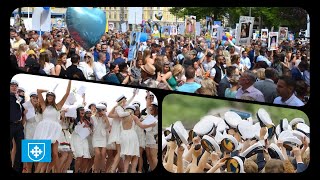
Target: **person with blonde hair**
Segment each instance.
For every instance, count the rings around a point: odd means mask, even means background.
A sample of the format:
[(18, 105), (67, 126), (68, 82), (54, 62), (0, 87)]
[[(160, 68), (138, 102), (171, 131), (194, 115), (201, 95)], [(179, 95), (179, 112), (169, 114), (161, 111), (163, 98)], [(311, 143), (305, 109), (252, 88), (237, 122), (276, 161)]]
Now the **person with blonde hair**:
[(25, 66), (25, 65), (28, 55), (26, 52), (27, 50), (27, 45), (25, 44), (20, 44), (18, 48), (18, 52), (17, 50), (16, 54), (18, 66), (20, 68), (24, 68)]
[(265, 80), (265, 68), (260, 68), (258, 69), (257, 69), (255, 73), (257, 77), (257, 81)]
[(81, 69), (84, 75), (87, 80), (95, 80), (94, 69), (93, 71), (94, 65), (94, 59), (93, 55), (89, 52), (86, 52), (84, 56), (84, 62), (80, 62), (79, 65), (79, 69)]
[(217, 92), (216, 83), (210, 78), (205, 78), (199, 83), (201, 84), (201, 88), (205, 88), (209, 90), (210, 92), (209, 96), (210, 95), (213, 96), (217, 96)]
[(244, 171), (247, 173), (258, 173), (258, 166), (254, 161), (250, 159), (246, 159), (244, 162)]
[(239, 79), (240, 75), (235, 74), (230, 77), (232, 78), (229, 78), (229, 83), (230, 81), (231, 86), (230, 88), (226, 88), (224, 97), (231, 98), (236, 98), (236, 94), (238, 90), (240, 87), (239, 83)]
[(285, 172), (284, 163), (282, 160), (278, 159), (271, 159), (267, 161), (264, 168), (264, 172), (267, 173), (283, 173)]

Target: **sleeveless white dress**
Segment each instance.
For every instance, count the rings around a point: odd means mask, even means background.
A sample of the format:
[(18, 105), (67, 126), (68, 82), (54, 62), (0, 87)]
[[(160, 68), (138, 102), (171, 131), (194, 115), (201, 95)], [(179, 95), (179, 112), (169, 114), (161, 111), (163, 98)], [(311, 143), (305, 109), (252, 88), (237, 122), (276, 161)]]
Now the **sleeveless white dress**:
[(93, 122), (93, 131), (92, 142), (93, 148), (98, 147), (107, 147), (107, 140), (109, 136), (109, 134), (106, 130), (106, 124), (103, 120), (102, 117), (93, 116), (92, 118)]
[(59, 122), (60, 122), (60, 111), (56, 110), (53, 106), (47, 106), (44, 111), (43, 114), (43, 119), (37, 126), (34, 134), (33, 139), (46, 140), (51, 140), (51, 143), (55, 143), (59, 139), (62, 128)]
[(108, 144), (111, 144), (115, 142), (117, 144), (121, 144), (120, 139), (121, 130), (120, 126), (122, 117), (125, 117), (129, 115), (129, 113), (124, 111), (124, 108), (120, 106), (117, 106), (115, 109), (116, 112), (120, 118), (113, 118), (112, 126), (109, 138), (108, 139)]
[(36, 128), (39, 123), (42, 119), (42, 114), (41, 114), (37, 112), (36, 113), (35, 117), (31, 118), (26, 121), (25, 130), (24, 128), (25, 132), (24, 132), (25, 134), (25, 139), (33, 139)]
[(144, 129), (140, 128), (136, 123), (135, 128), (135, 130), (137, 134), (139, 142), (139, 147), (145, 148), (146, 144), (146, 135), (144, 131)]
[(135, 130), (135, 124), (136, 123), (132, 122), (132, 126), (130, 129), (126, 130), (124, 130), (121, 122), (120, 129), (121, 127), (120, 143), (121, 141), (120, 147), (121, 145), (120, 157), (124, 157), (124, 155), (135, 156), (140, 156), (139, 149), (139, 142), (138, 137)]
[(146, 134), (146, 147), (157, 149), (158, 149), (158, 145), (155, 138), (154, 139), (155, 135), (159, 134), (158, 133), (158, 124), (157, 122), (156, 126), (152, 127), (152, 130), (151, 131), (147, 131)]
[(60, 134), (59, 141), (58, 139), (59, 143), (58, 149), (60, 153), (61, 152), (71, 151), (71, 146), (70, 141), (71, 143), (71, 135), (69, 131), (69, 126), (70, 122), (68, 121), (61, 121), (62, 130)]
[(82, 157), (85, 158), (91, 158), (91, 156), (90, 152), (88, 139), (90, 136), (90, 135), (87, 137), (83, 139), (79, 136), (78, 131), (78, 129), (83, 128), (84, 124), (84, 123), (79, 122), (76, 126), (74, 131), (73, 132), (71, 136), (71, 148), (74, 155), (74, 158)]

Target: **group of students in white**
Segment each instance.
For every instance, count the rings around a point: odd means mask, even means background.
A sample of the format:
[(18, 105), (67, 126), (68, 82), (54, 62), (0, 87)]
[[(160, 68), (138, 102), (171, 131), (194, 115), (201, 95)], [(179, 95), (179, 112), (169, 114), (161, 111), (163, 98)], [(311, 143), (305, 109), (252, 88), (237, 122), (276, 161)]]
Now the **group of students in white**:
[[(148, 163), (149, 167), (148, 171), (154, 170), (157, 164), (157, 155), (158, 147), (157, 143), (158, 127), (157, 123), (158, 115), (158, 104), (154, 101), (154, 95), (148, 91), (146, 98), (146, 111), (143, 116), (140, 107), (141, 103), (137, 101), (132, 102), (137, 93), (135, 91), (130, 101), (123, 95), (116, 99), (117, 105), (109, 112), (107, 112), (107, 102), (101, 102), (97, 104), (93, 103), (89, 104), (88, 108), (84, 108), (86, 104), (84, 99), (82, 104), (77, 107), (77, 118), (65, 117), (68, 110), (64, 105), (70, 93), (71, 83), (70, 79), (65, 94), (60, 101), (56, 104), (56, 93), (46, 90), (40, 89), (30, 94), (30, 101), (34, 108), (36, 115), (30, 119), (26, 119), (25, 128), (25, 139), (46, 139), (51, 140), (51, 153), (52, 161), (49, 163), (34, 163), (34, 172), (37, 173), (64, 173), (68, 172), (81, 173), (87, 173), (91, 172), (96, 173), (112, 173), (121, 172), (128, 173), (143, 172), (143, 163)], [(32, 173), (32, 163), (24, 163), (24, 173)], [(145, 125), (143, 121), (150, 117), (155, 119), (151, 123)], [(146, 150), (147, 162), (142, 160), (142, 152)], [(41, 94), (46, 92), (45, 100)], [(25, 115), (28, 110), (23, 111)]]
[(189, 132), (184, 127), (181, 121), (177, 121), (163, 131), (162, 136), (162, 157), (164, 168), (168, 171), (174, 173), (299, 173), (305, 171), (310, 161), (310, 151), (309, 147), (310, 139), (310, 128), (303, 118), (295, 118), (289, 122), (286, 118), (280, 120), (279, 124), (275, 125), (272, 121), (266, 109), (260, 108), (257, 113), (257, 121), (250, 117), (246, 119), (234, 111), (227, 111), (223, 116), (207, 115), (201, 118)]

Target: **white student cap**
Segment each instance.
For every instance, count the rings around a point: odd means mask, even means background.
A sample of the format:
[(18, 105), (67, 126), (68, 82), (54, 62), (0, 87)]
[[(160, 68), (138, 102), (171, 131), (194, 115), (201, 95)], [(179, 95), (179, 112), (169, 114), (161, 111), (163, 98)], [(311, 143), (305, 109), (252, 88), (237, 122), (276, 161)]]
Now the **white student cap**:
[(174, 123), (171, 129), (171, 132), (175, 139), (176, 139), (178, 145), (179, 147), (182, 143), (187, 144), (188, 144), (188, 133), (181, 122), (182, 121), (178, 121)]
[(205, 134), (201, 140), (201, 144), (204, 149), (210, 153), (214, 152), (212, 151), (219, 152), (220, 152), (220, 148), (218, 143), (210, 136), (206, 135)]
[(225, 122), (229, 127), (230, 128), (237, 128), (237, 126), (240, 122), (241, 120), (242, 122), (242, 118), (235, 112), (231, 111), (227, 111), (224, 115), (224, 118)]
[(127, 98), (123, 95), (122, 94), (119, 98), (118, 97), (116, 101), (119, 102), (124, 99), (125, 99)]

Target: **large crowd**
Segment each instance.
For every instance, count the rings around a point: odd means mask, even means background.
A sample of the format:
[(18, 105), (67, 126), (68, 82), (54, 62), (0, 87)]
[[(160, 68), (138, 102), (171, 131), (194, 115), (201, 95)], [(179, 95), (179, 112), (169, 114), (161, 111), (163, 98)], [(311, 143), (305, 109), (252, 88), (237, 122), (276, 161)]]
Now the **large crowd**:
[[(82, 101), (76, 100), (72, 100), (70, 91), (71, 87), (71, 80), (69, 80), (65, 93), (59, 102), (55, 101), (57, 95), (54, 91), (45, 89), (38, 89), (28, 95), (25, 94), (25, 89), (15, 80), (10, 81), (10, 150), (12, 166), (17, 172), (28, 173), (65, 173), (69, 172), (80, 173), (106, 173), (126, 172), (135, 173), (150, 172), (156, 168), (158, 160), (157, 158), (158, 146), (158, 105), (155, 100), (155, 96), (148, 91), (144, 102), (133, 101), (138, 92), (134, 92), (132, 97), (128, 99), (123, 95), (115, 99), (116, 105), (107, 113), (107, 106), (109, 102), (104, 101), (87, 103), (83, 93)], [(51, 140), (51, 163), (37, 162), (32, 163), (26, 162), (22, 164), (21, 159), (22, 153), (30, 153), (27, 151), (22, 152), (21, 140)], [(76, 117), (67, 112), (72, 110), (71, 105), (75, 106)], [(152, 124), (143, 123), (145, 119), (155, 118)], [(147, 105), (145, 109), (140, 109), (142, 103)], [(33, 112), (31, 116), (27, 115), (28, 111)]]
[(188, 132), (184, 127), (181, 121), (174, 122), (170, 127), (164, 129), (162, 136), (162, 160), (164, 168), (168, 171), (174, 173), (300, 173), (306, 170), (309, 164), (310, 158), (310, 150), (309, 146), (310, 140), (310, 127), (306, 124), (304, 119), (298, 117), (289, 121), (285, 118), (281, 119), (279, 124), (274, 124), (269, 115), (264, 109), (260, 108), (257, 112), (257, 118), (248, 117), (244, 119), (234, 111), (227, 111), (220, 118), (220, 115), (208, 115), (203, 117)]
[(133, 59), (128, 60), (128, 56), (130, 44), (130, 31), (126, 32), (110, 31), (102, 36), (100, 41), (93, 47), (86, 51), (75, 42), (66, 28), (53, 28), (51, 32), (43, 32), (39, 34), (35, 31), (18, 31), (12, 27), (10, 31), (11, 51), (11, 62), (15, 67), (28, 72), (87, 80), (106, 82), (112, 84), (122, 84), (155, 88), (224, 97), (295, 106), (302, 106), (309, 100), (310, 74), (310, 46), (308, 42), (301, 39), (279, 41), (277, 50), (269, 50), (266, 42), (259, 37), (251, 40), (251, 44), (239, 46), (235, 45), (231, 40), (219, 40), (213, 37), (206, 38), (207, 32), (201, 32), (201, 36), (188, 37), (180, 34), (155, 37), (149, 34), (146, 40), (138, 45), (137, 52)]

